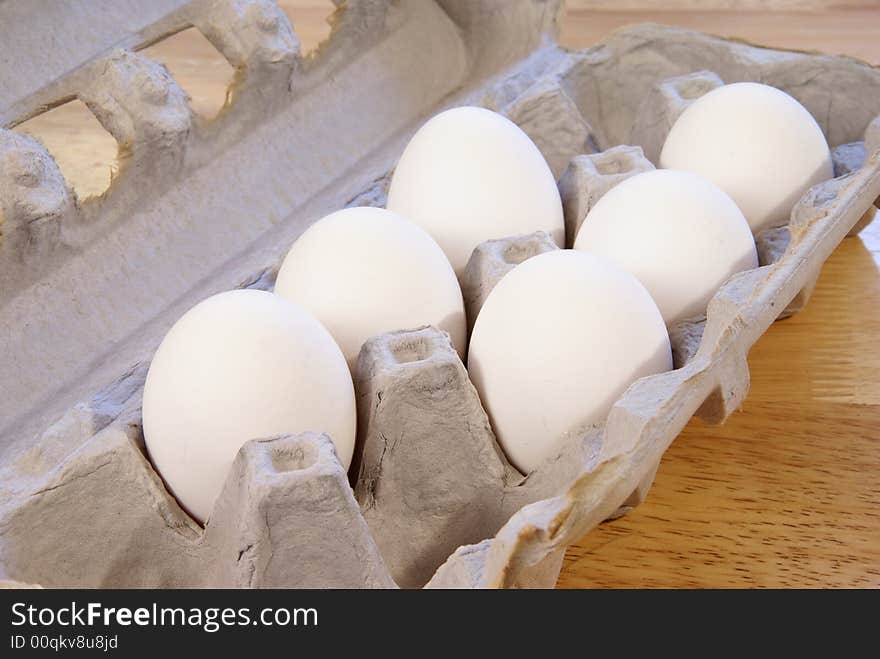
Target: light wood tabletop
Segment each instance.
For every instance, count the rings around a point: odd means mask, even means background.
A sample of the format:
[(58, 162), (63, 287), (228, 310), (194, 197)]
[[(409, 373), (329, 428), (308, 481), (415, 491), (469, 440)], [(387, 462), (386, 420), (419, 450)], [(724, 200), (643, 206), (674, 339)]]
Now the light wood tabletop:
[[(750, 353), (751, 390), (743, 409), (718, 428), (693, 420), (665, 456), (647, 502), (624, 518), (604, 524), (568, 550), (558, 587), (880, 587), (880, 262), (880, 223), (877, 219), (858, 237), (846, 239), (826, 265), (812, 299), (804, 311), (771, 327)], [(612, 29), (630, 23), (649, 21), (685, 27), (771, 46), (847, 54), (880, 64), (880, 1), (850, 1), (844, 9), (827, 0), (773, 0), (780, 11), (761, 11), (753, 0), (667, 1), (570, 0), (561, 38), (564, 45), (581, 48), (593, 44)], [(18, 128), (40, 137), (59, 162), (63, 172), (82, 198), (106, 190), (115, 167), (116, 145), (84, 107), (71, 102)], [(232, 71), (200, 35), (191, 29), (153, 47), (146, 54), (165, 63), (180, 85), (191, 95), (194, 110), (209, 118), (222, 106)], [(329, 0), (280, 0), (308, 53), (329, 33), (324, 19), (333, 9)], [(674, 11), (650, 10), (661, 5), (676, 7)]]
[[(558, 587), (880, 587), (880, 372), (880, 220), (876, 220), (858, 237), (846, 239), (826, 264), (812, 298), (804, 311), (771, 327), (750, 352), (751, 387), (744, 407), (722, 426), (709, 426), (694, 418), (664, 457), (647, 501), (623, 519), (604, 524), (569, 548)], [(880, 4), (872, 0), (849, 9), (690, 11), (604, 11), (570, 10), (562, 32), (562, 42), (573, 47), (589, 46), (609, 31), (627, 23), (649, 21), (689, 28), (769, 46), (851, 55), (880, 65)]]

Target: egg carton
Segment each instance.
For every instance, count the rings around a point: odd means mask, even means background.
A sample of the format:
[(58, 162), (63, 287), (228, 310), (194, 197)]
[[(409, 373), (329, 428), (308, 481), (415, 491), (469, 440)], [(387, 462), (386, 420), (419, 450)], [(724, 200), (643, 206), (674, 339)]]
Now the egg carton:
[[(0, 456), (0, 580), (56, 586), (552, 587), (566, 547), (604, 519), (622, 514), (645, 498), (662, 454), (693, 414), (719, 424), (740, 405), (748, 390), (747, 350), (773, 322), (803, 306), (826, 258), (865, 219), (880, 190), (880, 70), (847, 58), (779, 51), (653, 25), (625, 28), (588, 50), (569, 52), (556, 45), (559, 0), (350, 0), (338, 3), (331, 38), (305, 59), (289, 22), (270, 0), (106, 0), (58, 3), (2, 3), (0, 60), (18, 63), (0, 76), (0, 199), (4, 218), (0, 248)], [(142, 388), (150, 357), (169, 326), (190, 306), (211, 294), (237, 287), (270, 288), (288, 245), (314, 220), (345, 205), (383, 205), (390, 171), (410, 136), (426, 118), (447, 107), (474, 103), (505, 113), (531, 136), (560, 180), (569, 243), (586, 211), (617, 182), (650, 168), (671, 124), (687, 105), (717, 84), (750, 80), (775, 85), (796, 97), (813, 114), (832, 146), (836, 178), (812, 188), (794, 208), (789, 225), (769, 229), (756, 238), (761, 267), (732, 277), (712, 299), (706, 315), (669, 328), (676, 370), (639, 380), (616, 402), (603, 425), (570, 429), (558, 453), (529, 475), (519, 474), (505, 459), (467, 372), (444, 334), (433, 328), (402, 329), (367, 341), (356, 369), (359, 427), (358, 452), (347, 480), (328, 438), (318, 433), (253, 440), (243, 445), (206, 527), (194, 523), (170, 496), (145, 453), (140, 422)], [(79, 201), (42, 145), (6, 129), (74, 96), (82, 100), (118, 143), (125, 158), (107, 194)], [(143, 47), (194, 25), (237, 70), (227, 107), (210, 123), (193, 116), (183, 92), (164, 68), (137, 53)], [(470, 323), (499, 277), (525, 258), (558, 247), (538, 234), (492, 240), (476, 248), (461, 281)]]

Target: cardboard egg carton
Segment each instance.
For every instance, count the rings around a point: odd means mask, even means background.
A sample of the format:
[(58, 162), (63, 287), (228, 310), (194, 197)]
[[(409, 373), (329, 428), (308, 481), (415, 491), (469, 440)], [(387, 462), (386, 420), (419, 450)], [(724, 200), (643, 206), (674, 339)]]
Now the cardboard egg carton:
[[(847, 58), (776, 51), (660, 26), (631, 27), (582, 52), (563, 51), (555, 41), (560, 2), (533, 0), (486, 0), (349, 0), (340, 4), (330, 39), (311, 57), (301, 57), (294, 29), (270, 0), (106, 0), (58, 3), (36, 0), (14, 16), (16, 28), (0, 42), (0, 60), (19, 62), (0, 77), (0, 196), (3, 218), (0, 252), (0, 441), (0, 583), (85, 586), (519, 587), (555, 584), (565, 547), (600, 522), (642, 501), (664, 451), (694, 413), (717, 424), (740, 405), (748, 390), (747, 351), (771, 323), (803, 305), (824, 261), (880, 195), (880, 70)], [(347, 481), (328, 438), (320, 434), (255, 439), (242, 447), (206, 527), (191, 520), (168, 493), (145, 454), (140, 424), (142, 387), (150, 357), (167, 329), (188, 307), (211, 294), (236, 287), (271, 288), (282, 255), (310, 222), (345, 205), (383, 205), (389, 175), (407, 140), (426, 118), (447, 107), (475, 103), (506, 113), (532, 137), (560, 179), (569, 242), (586, 212), (612, 185), (652, 166), (651, 159), (683, 107), (719, 83), (746, 80), (770, 83), (795, 96), (813, 113), (833, 148), (836, 178), (812, 188), (792, 211), (791, 222), (757, 236), (761, 267), (733, 277), (715, 295), (705, 315), (669, 328), (676, 370), (639, 380), (616, 402), (604, 425), (570, 429), (559, 452), (530, 475), (519, 474), (506, 460), (463, 365), (444, 334), (432, 328), (402, 328), (366, 342), (356, 371), (360, 445)], [(107, 194), (96, 199), (77, 200), (42, 144), (6, 129), (72, 96), (82, 99), (128, 156)], [(199, 30), (238, 71), (228, 105), (212, 123), (193, 117), (184, 94), (164, 68), (138, 54), (140, 48), (191, 25)], [(544, 235), (491, 240), (477, 248), (461, 281), (470, 322), (500, 276), (530, 255), (555, 248)], [(13, 5), (0, 3), (0, 25), (11, 25)]]

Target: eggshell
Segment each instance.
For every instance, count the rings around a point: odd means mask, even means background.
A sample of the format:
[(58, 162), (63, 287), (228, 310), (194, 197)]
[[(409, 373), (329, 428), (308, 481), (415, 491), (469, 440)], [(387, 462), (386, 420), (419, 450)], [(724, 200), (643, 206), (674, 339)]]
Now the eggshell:
[(427, 122), (409, 142), (395, 170), (390, 187), (387, 206), (423, 227), (439, 244), (451, 262), (457, 275), (461, 275), (474, 248), (483, 241), (542, 230), (549, 233), (559, 246), (564, 244), (564, 224), (562, 206), (555, 180), (543, 156), (528, 136), (511, 121), (489, 110), (473, 107), (461, 107), (443, 112)]
[(654, 301), (637, 279), (600, 256), (573, 250), (559, 250), (531, 257), (504, 276), (489, 295), (477, 318), (469, 348), (468, 369), (507, 457), (522, 473), (529, 473), (558, 451), (567, 433), (604, 420), (614, 401), (638, 378), (672, 369), (672, 356), (666, 328)]
[(823, 133), (813, 117), (799, 102), (781, 90), (759, 83), (735, 83), (710, 91), (687, 108), (676, 121), (667, 137), (660, 156), (660, 167), (692, 171), (712, 181), (729, 195), (744, 213), (754, 233), (769, 227), (782, 225), (788, 222), (792, 208), (810, 186), (833, 177), (831, 154)]
[(149, 368), (143, 395), (143, 429), (149, 456), (168, 487), (184, 508), (200, 521), (207, 520), (239, 448), (248, 440), (310, 431), (325, 432), (332, 438), (341, 464), (347, 470), (354, 450), (356, 415), (352, 380), (341, 351), (320, 323), (295, 304), (271, 293), (253, 290), (236, 290), (215, 295), (192, 308), (175, 323), (160, 345)]
[(433, 325), (448, 332), (461, 356), (466, 346), (466, 323), (462, 296), (456, 276), (439, 246), (424, 230), (395, 213), (383, 209), (360, 207), (336, 212), (313, 224), (295, 243), (284, 260), (275, 287), (276, 293), (303, 306), (329, 330), (353, 370), (362, 345), (368, 339), (383, 332)]
[(575, 249), (591, 251), (609, 259), (638, 278), (651, 294), (667, 324), (704, 314), (709, 301), (720, 285), (734, 273), (757, 267), (758, 261), (755, 244), (748, 223), (734, 202), (715, 185), (694, 173), (671, 170), (657, 170), (635, 175), (611, 189), (586, 216), (574, 244)]

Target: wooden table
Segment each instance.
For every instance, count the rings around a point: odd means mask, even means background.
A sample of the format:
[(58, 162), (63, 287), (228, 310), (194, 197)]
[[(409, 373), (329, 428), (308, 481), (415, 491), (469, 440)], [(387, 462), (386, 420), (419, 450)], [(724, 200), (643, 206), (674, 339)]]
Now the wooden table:
[[(750, 352), (751, 389), (743, 409), (722, 426), (711, 427), (694, 418), (666, 454), (646, 503), (624, 518), (601, 526), (568, 550), (558, 587), (880, 587), (880, 220), (875, 220), (859, 237), (846, 239), (826, 264), (811, 301), (802, 312), (771, 327)], [(643, 21), (660, 22), (779, 47), (855, 55), (880, 65), (880, 5), (874, 9), (771, 13), (764, 11), (596, 12), (570, 11), (561, 35), (564, 44), (585, 48), (619, 25)]]
[[(812, 301), (800, 315), (772, 326), (750, 354), (752, 386), (744, 409), (719, 428), (693, 420), (665, 456), (648, 501), (625, 518), (602, 526), (568, 550), (559, 587), (607, 587), (880, 586), (880, 287), (880, 221), (875, 221), (860, 237), (847, 239), (826, 264)], [(863, 0), (864, 9), (770, 12), (762, 11), (588, 11), (578, 7), (608, 5), (600, 0), (572, 0), (561, 38), (568, 47), (586, 47), (617, 26), (646, 20), (686, 27), (773, 46), (850, 54), (880, 64), (880, 8), (871, 0)], [(57, 158), (65, 174), (82, 196), (106, 190), (115, 161), (115, 143), (82, 108), (71, 104), (31, 122), (24, 130), (38, 134)], [(149, 50), (148, 55), (165, 62), (180, 84), (191, 94), (195, 110), (210, 117), (222, 105), (231, 70), (200, 36), (190, 30)], [(329, 0), (282, 0), (308, 53), (328, 33), (324, 20), (331, 7)]]

